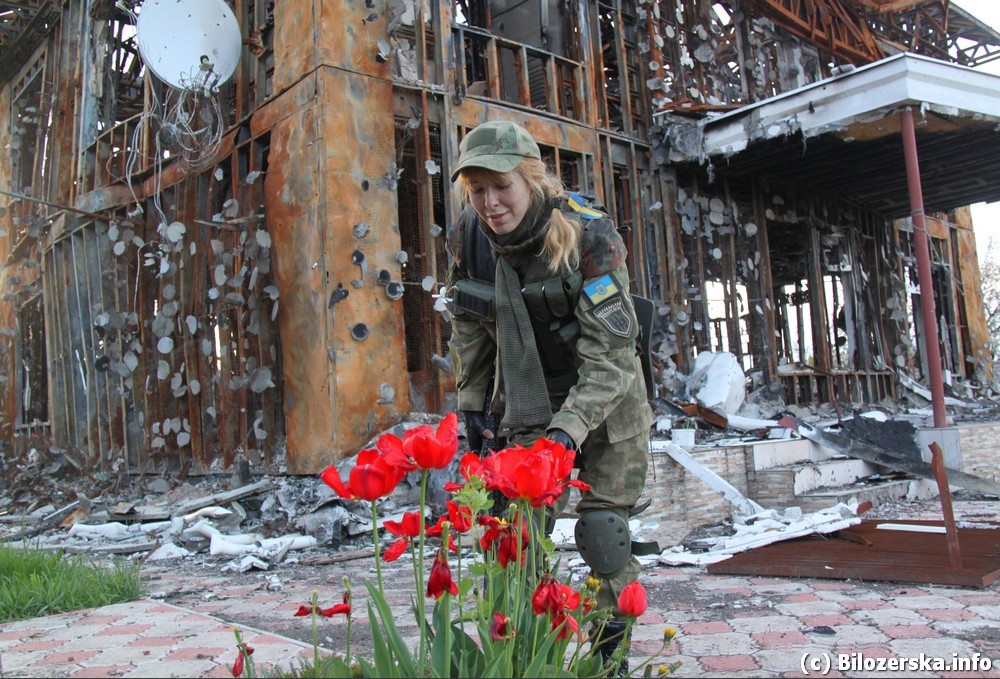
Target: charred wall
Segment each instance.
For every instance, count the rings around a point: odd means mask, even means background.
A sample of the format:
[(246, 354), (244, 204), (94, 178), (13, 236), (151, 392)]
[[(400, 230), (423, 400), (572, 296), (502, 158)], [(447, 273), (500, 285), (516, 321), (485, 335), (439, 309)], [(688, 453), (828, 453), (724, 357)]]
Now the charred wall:
[[(0, 223), (0, 442), (12, 456), (48, 447), (84, 473), (205, 473), (226, 468), (240, 455), (276, 472), (311, 473), (358, 449), (409, 411), (443, 412), (453, 407), (454, 387), (447, 352), (449, 324), (440, 295), (447, 264), (442, 235), (458, 207), (447, 179), (464, 132), (487, 119), (520, 121), (538, 138), (544, 157), (568, 187), (605, 206), (627, 240), (633, 290), (653, 298), (660, 308), (655, 344), (662, 394), (670, 396), (697, 352), (732, 351), (757, 384), (778, 383), (792, 402), (876, 400), (894, 395), (897, 367), (920, 375), (920, 334), (915, 329), (906, 231), (835, 196), (670, 161), (671, 150), (697, 142), (664, 122), (668, 115), (690, 120), (740, 107), (822, 78), (854, 57), (825, 36), (794, 28), (788, 2), (690, 0), (351, 2), (241, 0), (230, 3), (240, 25), (243, 55), (234, 77), (209, 98), (171, 90), (146, 71), (137, 48), (134, 13), (140, 2), (67, 2), (46, 31), (19, 45), (1, 90), (0, 179), (9, 189)], [(972, 245), (962, 217), (941, 216), (964, 225), (938, 233), (939, 295), (948, 307), (952, 373), (969, 379), (988, 369), (968, 255)], [(953, 57), (967, 64), (993, 53), (988, 49)], [(943, 44), (924, 30), (920, 50)], [(861, 23), (881, 36), (870, 16)]]

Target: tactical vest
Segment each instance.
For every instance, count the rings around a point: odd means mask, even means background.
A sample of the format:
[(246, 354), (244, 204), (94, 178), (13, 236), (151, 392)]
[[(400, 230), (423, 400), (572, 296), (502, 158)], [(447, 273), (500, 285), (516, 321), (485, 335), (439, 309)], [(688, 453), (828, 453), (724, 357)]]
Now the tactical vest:
[[(564, 275), (553, 275), (539, 256), (526, 254), (507, 260), (520, 277), (525, 305), (531, 318), (533, 332), (547, 383), (552, 390), (567, 390), (575, 384), (579, 362), (574, 349), (582, 331), (575, 315), (584, 277), (578, 269)], [(468, 278), (457, 281), (450, 291), (453, 298), (453, 312), (464, 312), (495, 323), (495, 261), (489, 241), (479, 228), (477, 215), (471, 209), (463, 212), (457, 235), (461, 242), (456, 253)], [(655, 307), (649, 299), (631, 295), (640, 327), (637, 347), (648, 398), (653, 399), (656, 393), (652, 372), (650, 345)], [(562, 212), (570, 219), (596, 220), (609, 217), (604, 213), (590, 207), (576, 194), (568, 194)]]
[[(548, 270), (545, 262), (534, 253), (527, 253), (521, 256), (508, 258), (508, 262), (518, 274), (525, 304), (532, 324), (535, 340), (547, 382), (552, 389), (568, 389), (576, 382), (579, 363), (574, 349), (582, 331), (575, 315), (575, 311), (582, 287), (583, 277), (579, 270), (556, 276)], [(458, 310), (495, 323), (495, 261), (489, 241), (480, 230), (475, 219), (469, 218), (461, 225), (461, 267), (469, 277), (456, 282), (452, 290), (454, 305)]]

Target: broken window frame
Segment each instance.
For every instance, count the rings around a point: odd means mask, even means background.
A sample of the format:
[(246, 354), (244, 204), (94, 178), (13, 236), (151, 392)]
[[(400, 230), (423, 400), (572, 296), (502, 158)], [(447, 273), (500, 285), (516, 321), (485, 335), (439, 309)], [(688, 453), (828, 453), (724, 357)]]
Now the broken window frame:
[(593, 5), (593, 24), (595, 28), (595, 45), (597, 68), (598, 113), (602, 127), (640, 138), (645, 138), (648, 132), (646, 113), (649, 109), (648, 88), (643, 84), (649, 72), (642, 55), (649, 52), (649, 44), (644, 42), (640, 48), (641, 37), (640, 22), (634, 0), (601, 0)]
[[(508, 104), (545, 112), (579, 122), (587, 122), (589, 113), (584, 93), (585, 81), (588, 71), (584, 63), (563, 57), (544, 50), (506, 39), (482, 29), (457, 24), (452, 26), (455, 64), (455, 90), (461, 96), (471, 96), (503, 101)], [(529, 64), (536, 64), (535, 73), (542, 76), (533, 78)]]
[[(947, 376), (955, 374), (964, 376), (966, 372), (964, 347), (969, 343), (967, 325), (959, 322), (955, 314), (961, 315), (961, 306), (958, 302), (960, 282), (953, 274), (954, 269), (951, 259), (952, 236), (949, 232), (953, 230), (947, 223), (943, 223), (947, 231), (943, 233), (927, 233), (931, 256), (932, 288), (939, 337), (934, 339), (941, 348), (940, 354), (943, 373)], [(900, 240), (902, 274), (907, 282), (907, 298), (908, 340), (913, 349), (912, 373), (919, 380), (928, 380), (927, 351), (917, 265), (911, 224), (905, 221), (897, 222)]]
[[(43, 49), (21, 73), (21, 78), (11, 87), (10, 122), (11, 164), (10, 187), (13, 192), (30, 197), (48, 198), (50, 190), (48, 160), (52, 117), (50, 108), (52, 101), (52, 83), (47, 49)], [(13, 251), (27, 239), (38, 239), (48, 226), (37, 203), (15, 197), (8, 202), (8, 213), (12, 228), (7, 232)], [(20, 148), (14, 147), (14, 141), (20, 139)]]
[[(108, 470), (117, 455), (127, 459), (127, 471), (138, 472), (167, 465), (195, 474), (230, 465), (237, 454), (247, 454), (255, 464), (269, 464), (280, 451), (283, 435), (280, 344), (276, 329), (277, 296), (266, 291), (272, 275), (262, 249), (270, 238), (256, 236), (265, 226), (262, 181), (247, 181), (251, 172), (266, 173), (269, 133), (253, 136), (245, 125), (236, 130), (229, 147), (211, 168), (184, 178), (140, 200), (145, 211), (129, 216), (125, 207), (114, 210), (112, 224), (94, 221), (74, 225), (46, 254), (46, 309), (73, 309), (72, 315), (48, 313), (46, 327), (55, 359), (51, 364), (54, 404), (53, 430), (66, 440), (59, 443), (83, 448), (90, 469)], [(180, 249), (160, 247), (172, 243), (152, 202), (156, 199), (167, 223), (179, 222), (186, 226)], [(171, 331), (157, 336), (152, 321), (171, 309), (162, 320)], [(214, 269), (223, 263), (226, 280), (219, 286)], [(169, 337), (172, 341), (161, 349), (160, 338)], [(160, 360), (167, 363), (167, 372), (161, 376)], [(62, 286), (64, 280), (78, 281), (76, 286)], [(217, 285), (219, 293), (213, 298), (208, 291)], [(238, 207), (230, 214), (230, 197)], [(265, 366), (270, 373), (254, 373)], [(215, 214), (211, 221), (197, 218)]]
[(422, 115), (416, 128), (408, 126), (409, 119), (397, 113), (395, 117), (397, 166), (402, 172), (397, 187), (399, 228), (402, 251), (407, 253), (407, 261), (402, 264), (403, 304), (403, 337), (412, 408), (421, 411), (436, 412), (444, 407), (445, 391), (454, 388), (452, 380), (435, 360), (447, 356), (451, 327), (433, 307), (433, 298), (422, 287), (423, 278), (429, 276), (434, 279), (433, 294), (443, 285), (447, 271), (447, 256), (443, 231), (437, 238), (432, 233), (433, 225), (444, 224), (445, 196), (449, 190), (440, 172), (429, 176), (429, 181), (420, 180), (429, 161), (441, 166), (442, 156), (440, 125), (428, 122)]
[(38, 292), (30, 298), (18, 304), (16, 311), (17, 337), (17, 390), (19, 394), (15, 432), (19, 436), (30, 436), (48, 432), (50, 428), (49, 415), (48, 382), (48, 353), (46, 347), (46, 336), (44, 318), (44, 305), (42, 293)]

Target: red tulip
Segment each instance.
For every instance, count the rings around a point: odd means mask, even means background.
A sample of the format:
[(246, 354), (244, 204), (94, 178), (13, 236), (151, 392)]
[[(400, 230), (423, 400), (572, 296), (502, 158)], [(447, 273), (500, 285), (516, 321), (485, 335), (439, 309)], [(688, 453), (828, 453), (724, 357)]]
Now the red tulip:
[(638, 617), (647, 611), (647, 595), (645, 590), (642, 585), (637, 582), (632, 582), (624, 587), (619, 596), (617, 604), (622, 614), (633, 617)]
[(345, 614), (349, 616), (351, 611), (351, 607), (349, 603), (349, 595), (345, 593), (344, 602), (325, 609), (311, 603), (307, 605), (300, 605), (299, 609), (292, 616), (299, 617), (309, 616), (314, 612), (323, 617), (332, 617), (339, 614)]
[(561, 612), (553, 615), (552, 626), (553, 631), (558, 629), (557, 639), (567, 639), (573, 634), (579, 632), (579, 624), (575, 617), (566, 612)]
[(443, 549), (439, 549), (432, 566), (428, 580), (426, 596), (432, 596), (437, 599), (446, 591), (454, 596), (458, 596), (458, 589), (456, 583), (454, 583), (448, 562), (446, 553)]
[(490, 633), (492, 640), (497, 641), (512, 638), (515, 632), (510, 620), (507, 616), (500, 613), (495, 612), (490, 627)]
[(427, 529), (426, 534), (429, 536), (437, 536), (441, 535), (444, 522), (449, 522), (452, 528), (459, 533), (466, 533), (472, 528), (472, 512), (471, 508), (459, 505), (451, 500), (447, 500), (446, 503), (448, 510), (448, 514), (441, 516), (436, 524), (432, 527)]
[(533, 507), (550, 506), (561, 496), (566, 487), (572, 486), (584, 490), (590, 490), (590, 486), (580, 481), (568, 479), (573, 469), (574, 451), (568, 450), (561, 444), (542, 438), (537, 441), (530, 450), (516, 444), (482, 460), (482, 471), (485, 475), (488, 488), (499, 490), (507, 498), (519, 501), (528, 501)]
[(570, 613), (578, 609), (580, 605), (580, 594), (568, 585), (560, 583), (549, 573), (545, 573), (542, 578), (532, 597), (532, 608), (536, 615), (552, 614), (552, 630), (558, 630), (557, 638), (564, 639), (579, 631), (579, 623)]
[(478, 453), (470, 452), (462, 456), (459, 463), (459, 472), (467, 481), (471, 481), (473, 476), (485, 479), (485, 472), (482, 466), (482, 458)]
[(240, 677), (244, 671), (245, 665), (245, 655), (250, 655), (254, 653), (254, 648), (242, 643), (238, 645), (238, 654), (231, 669), (232, 675), (235, 677)]
[(557, 582), (550, 573), (545, 573), (531, 598), (533, 610), (537, 616), (548, 612), (554, 616), (564, 612), (579, 609), (580, 595), (571, 586)]
[(400, 538), (386, 552), (383, 556), (383, 560), (387, 562), (395, 561), (406, 549), (409, 543), (409, 538), (414, 538), (419, 536), (420, 532), (420, 512), (413, 511), (404, 513), (401, 522), (386, 520), (383, 525), (390, 534), (402, 537)]
[(335, 466), (331, 465), (321, 473), (321, 479), (341, 497), (353, 500), (362, 499), (371, 502), (390, 494), (405, 475), (406, 471), (391, 464), (387, 458), (376, 450), (367, 449), (359, 452), (356, 465), (350, 471), (348, 483), (343, 482)]
[[(482, 460), (479, 454), (475, 452), (469, 452), (462, 456), (459, 462), (458, 469), (460, 474), (467, 482), (471, 482), (474, 476), (485, 482), (486, 474), (482, 467)], [(446, 492), (453, 493), (460, 491), (464, 488), (464, 484), (452, 482), (446, 482), (443, 487)]]
[(396, 561), (407, 548), (409, 543), (409, 538), (403, 537), (395, 542), (383, 553), (382, 558), (387, 563)]
[(439, 469), (448, 467), (458, 450), (458, 430), (457, 415), (452, 412), (445, 416), (435, 431), (430, 425), (421, 425), (406, 431), (401, 439), (391, 434), (383, 434), (377, 442), (377, 447), (394, 466), (410, 471), (417, 469)]
[(517, 517), (512, 525), (505, 520), (490, 516), (480, 516), (479, 523), (487, 528), (480, 540), (480, 544), (484, 551), (488, 551), (496, 545), (498, 560), (502, 568), (506, 568), (509, 563), (518, 562), (520, 566), (524, 566), (530, 541), (526, 522)]
[(317, 607), (316, 612), (320, 615), (328, 618), (338, 614), (344, 614), (350, 617), (351, 609), (350, 603), (341, 603), (325, 609)]
[(420, 513), (416, 511), (412, 511), (403, 513), (401, 522), (386, 520), (383, 525), (389, 533), (398, 536), (418, 537), (420, 532)]

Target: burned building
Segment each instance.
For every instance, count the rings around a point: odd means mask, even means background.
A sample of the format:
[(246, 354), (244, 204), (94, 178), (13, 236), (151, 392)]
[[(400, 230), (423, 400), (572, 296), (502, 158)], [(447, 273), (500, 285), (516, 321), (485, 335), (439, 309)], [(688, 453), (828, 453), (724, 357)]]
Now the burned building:
[[(607, 207), (627, 242), (633, 290), (657, 303), (656, 368), (664, 397), (702, 352), (732, 352), (754, 387), (769, 386), (789, 403), (871, 403), (899, 397), (902, 381), (928, 384), (936, 371), (955, 389), (989, 383), (992, 369), (971, 220), (965, 204), (1000, 199), (1000, 78), (968, 69), (1000, 56), (999, 34), (946, 0), (613, 0), (597, 2), (459, 0), (455, 2), (203, 0), (238, 27), (238, 65), (226, 81), (214, 82), (212, 55), (170, 86), (142, 58), (141, 16), (158, 8), (156, 0), (25, 1), (0, 8), (3, 211), (0, 241), (0, 445), (10, 460), (44, 446), (81, 472), (111, 474), (166, 469), (195, 474), (229, 467), (238, 455), (289, 474), (312, 473), (358, 448), (410, 412), (443, 412), (453, 405), (442, 288), (447, 263), (442, 234), (459, 208), (447, 180), (463, 134), (482, 121), (500, 118), (521, 122), (539, 140), (543, 155), (568, 187)], [(924, 206), (910, 201), (903, 131), (907, 116), (914, 122)], [(210, 31), (194, 21), (177, 43), (196, 52)], [(927, 278), (918, 272), (922, 237), (930, 250)]]

